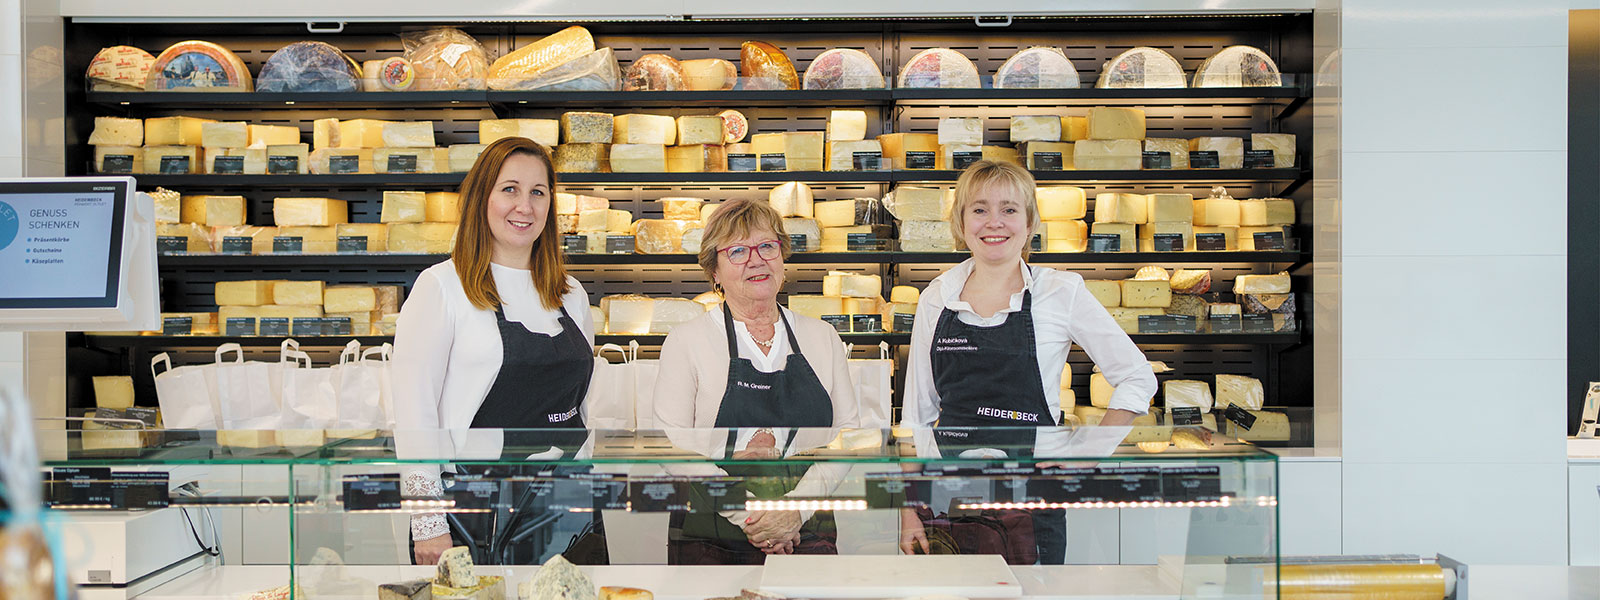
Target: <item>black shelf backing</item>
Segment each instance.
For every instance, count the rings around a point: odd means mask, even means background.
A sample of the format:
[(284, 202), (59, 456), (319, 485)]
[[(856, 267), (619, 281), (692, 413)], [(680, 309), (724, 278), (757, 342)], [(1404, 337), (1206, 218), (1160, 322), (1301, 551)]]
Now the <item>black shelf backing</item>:
[[(781, 183), (791, 181), (814, 183), (862, 183), (951, 182), (958, 180), (960, 170), (898, 170), (894, 171), (809, 171), (666, 173), (559, 173), (558, 180), (565, 184), (643, 184), (666, 183), (704, 184), (733, 183)], [(398, 187), (424, 185), (460, 185), (465, 173), (422, 173), (416, 174), (292, 175), (134, 174), (140, 185), (170, 187), (195, 186), (231, 188), (278, 187)], [(1304, 173), (1301, 169), (1087, 171), (1032, 171), (1037, 180), (1048, 182), (1132, 181), (1219, 181), (1290, 182), (1301, 179)]]
[[(197, 254), (178, 253), (159, 256), (160, 268), (223, 268), (244, 266), (281, 268), (288, 267), (364, 266), (425, 268), (448, 259), (448, 254)], [(1191, 264), (1246, 263), (1295, 264), (1310, 257), (1306, 252), (1236, 251), (1221, 252), (1032, 253), (1028, 261), (1037, 264)], [(971, 256), (966, 253), (882, 252), (803, 252), (794, 254), (785, 262), (812, 264), (957, 264)], [(567, 264), (594, 265), (696, 265), (698, 254), (567, 254)]]
[[(301, 347), (341, 347), (353, 340), (359, 340), (362, 345), (368, 346), (394, 342), (394, 336), (371, 335), (367, 336), (198, 336), (134, 335), (85, 335), (86, 345), (98, 348), (119, 350), (137, 348), (196, 348), (213, 347), (228, 343), (237, 343), (244, 347), (278, 347), (286, 339), (295, 339)], [(1204, 345), (1219, 344), (1262, 345), (1286, 345), (1300, 343), (1301, 335), (1297, 332), (1246, 334), (1134, 334), (1129, 337), (1138, 344)], [(856, 344), (874, 344), (886, 342), (892, 345), (906, 345), (910, 343), (911, 333), (881, 333), (840, 333), (844, 341)], [(595, 335), (595, 344), (624, 344), (635, 340), (645, 346), (658, 346), (665, 340), (666, 334), (603, 334)]]

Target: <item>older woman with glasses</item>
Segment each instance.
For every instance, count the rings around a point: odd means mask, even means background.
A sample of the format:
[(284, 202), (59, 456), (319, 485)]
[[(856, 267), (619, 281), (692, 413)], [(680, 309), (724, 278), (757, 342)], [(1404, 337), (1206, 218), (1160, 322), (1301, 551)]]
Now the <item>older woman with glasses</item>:
[[(730, 428), (727, 451), (736, 459), (782, 458), (798, 449), (793, 428), (857, 427), (858, 406), (841, 339), (833, 327), (818, 319), (797, 315), (779, 305), (778, 295), (785, 281), (784, 259), (791, 253), (780, 215), (764, 201), (737, 199), (722, 204), (707, 220), (699, 263), (725, 302), (699, 318), (676, 326), (663, 344), (654, 396), (657, 422), (662, 429)], [(834, 547), (825, 532), (831, 524), (823, 516), (782, 510), (685, 515), (669, 546), (674, 564), (761, 564), (766, 553), (830, 553)], [(830, 469), (802, 469), (795, 473), (777, 473), (786, 483), (779, 489), (749, 490), (756, 496), (818, 497), (827, 495), (839, 481)], [(724, 465), (728, 473), (771, 476), (775, 467), (760, 467), (761, 473), (743, 473), (738, 465)]]

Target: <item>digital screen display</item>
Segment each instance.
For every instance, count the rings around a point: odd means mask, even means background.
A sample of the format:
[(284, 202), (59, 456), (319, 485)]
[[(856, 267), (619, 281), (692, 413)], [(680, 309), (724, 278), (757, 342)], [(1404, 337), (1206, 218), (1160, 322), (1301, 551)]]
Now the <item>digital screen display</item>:
[(98, 180), (77, 183), (56, 181), (32, 182), (0, 182), (0, 308), (79, 308), (112, 307), (116, 305), (128, 184)]

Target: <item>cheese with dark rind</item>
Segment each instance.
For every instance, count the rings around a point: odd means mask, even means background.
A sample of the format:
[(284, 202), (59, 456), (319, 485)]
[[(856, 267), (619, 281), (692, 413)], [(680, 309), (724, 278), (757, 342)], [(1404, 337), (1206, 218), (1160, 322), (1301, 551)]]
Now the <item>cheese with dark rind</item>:
[(796, 90), (801, 88), (799, 78), (791, 61), (782, 50), (771, 44), (759, 41), (747, 41), (741, 45), (740, 74), (742, 89), (757, 90)]
[(253, 90), (252, 76), (246, 64), (232, 52), (214, 43), (195, 40), (177, 42), (166, 49), (152, 62), (144, 87), (148, 91), (248, 92)]
[(356, 92), (360, 86), (360, 74), (354, 62), (339, 49), (327, 43), (314, 41), (303, 41), (290, 44), (273, 53), (263, 65), (257, 77), (256, 91), (261, 92)]
[(1004, 62), (996, 72), (993, 85), (997, 89), (1017, 88), (1028, 89), (1050, 88), (1055, 89), (1078, 89), (1081, 85), (1079, 74), (1071, 62), (1060, 49), (1053, 47), (1034, 47), (1020, 51)]
[(623, 91), (677, 91), (687, 89), (685, 74), (679, 62), (671, 57), (663, 54), (647, 54), (636, 59), (623, 74)]

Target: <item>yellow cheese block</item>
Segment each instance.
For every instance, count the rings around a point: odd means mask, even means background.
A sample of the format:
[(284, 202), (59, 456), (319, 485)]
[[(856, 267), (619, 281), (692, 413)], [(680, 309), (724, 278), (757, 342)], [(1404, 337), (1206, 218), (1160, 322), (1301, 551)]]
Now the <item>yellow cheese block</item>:
[[(198, 146), (146, 146), (143, 151), (144, 165), (144, 173), (157, 174), (190, 174), (203, 172), (203, 150)], [(173, 165), (163, 169), (164, 163)]]
[(273, 282), (272, 288), (273, 300), (272, 304), (277, 305), (305, 306), (314, 305), (320, 308), (323, 302), (323, 297), (325, 286), (324, 282), (315, 280), (301, 281), (294, 281), (282, 280)]
[(981, 117), (941, 117), (937, 126), (937, 137), (940, 145), (960, 145), (981, 146), (984, 141), (984, 132), (983, 121)]
[(568, 112), (561, 115), (559, 122), (562, 137), (561, 144), (580, 143), (596, 143), (607, 144), (612, 143), (614, 137), (613, 126), (615, 117), (609, 113), (587, 112)]
[(1239, 225), (1253, 227), (1276, 225), (1292, 225), (1295, 221), (1295, 207), (1292, 200), (1277, 198), (1239, 200), (1240, 216)]
[[(882, 149), (880, 142), (876, 140), (863, 140), (859, 141), (828, 141), (827, 146), (827, 171), (873, 170), (873, 164), (865, 163), (859, 163), (854, 159), (859, 152), (866, 157), (876, 155), (881, 159)], [(881, 167), (880, 159), (877, 166)]]
[(1194, 200), (1192, 204), (1192, 222), (1197, 226), (1220, 227), (1239, 227), (1241, 219), (1240, 201), (1230, 198), (1205, 198)]
[(324, 289), (323, 303), (324, 313), (331, 312), (342, 313), (360, 311), (372, 311), (378, 308), (376, 289), (370, 286), (339, 285), (341, 286), (329, 286)]
[(313, 121), (313, 150), (329, 149), (339, 147), (341, 139), (339, 122), (338, 118), (324, 118)]
[(264, 147), (280, 145), (292, 145), (300, 143), (300, 131), (297, 127), (289, 126), (265, 125), (252, 124), (247, 127), (249, 138), (249, 147)]
[(1139, 333), (1138, 316), (1157, 316), (1165, 314), (1165, 308), (1151, 307), (1147, 308), (1115, 307), (1107, 307), (1108, 311), (1122, 330), (1130, 335)]
[(1081, 170), (1139, 170), (1142, 166), (1142, 146), (1140, 140), (1130, 139), (1121, 139), (1117, 140), (1083, 140), (1073, 143), (1075, 168)]
[(368, 119), (355, 119), (337, 122), (339, 134), (337, 137), (338, 147), (345, 148), (367, 148), (372, 149), (384, 147), (383, 134), (383, 127), (388, 121)]
[(1133, 252), (1137, 250), (1137, 225), (1125, 223), (1115, 223), (1097, 222), (1092, 224), (1090, 234), (1094, 235), (1099, 234), (1116, 235), (1120, 236), (1119, 252)]
[[(440, 160), (435, 148), (401, 148), (381, 147), (373, 150), (373, 168), (376, 173), (403, 173), (407, 172), (424, 173), (430, 173), (439, 172), (437, 167), (448, 166), (442, 163), (448, 163), (448, 150), (445, 150), (444, 160)], [(414, 170), (408, 170), (411, 164), (415, 166)]]
[(1113, 280), (1085, 280), (1085, 286), (1101, 305), (1105, 307), (1116, 307), (1121, 305), (1121, 285), (1119, 281)]
[(1043, 239), (1048, 241), (1057, 240), (1066, 240), (1083, 241), (1087, 239), (1088, 229), (1086, 222), (1082, 220), (1068, 220), (1064, 221), (1041, 221)]
[(1291, 168), (1295, 166), (1295, 138), (1294, 134), (1272, 133), (1252, 133), (1251, 138), (1251, 150), (1271, 150), (1274, 154), (1274, 168)]
[(978, 154), (980, 160), (1000, 162), (1007, 162), (1022, 165), (1020, 155), (1017, 149), (997, 146), (953, 145), (941, 145), (936, 168), (941, 169), (955, 169), (957, 165), (956, 154)]
[(1222, 410), (1231, 405), (1236, 405), (1248, 410), (1260, 410), (1264, 403), (1264, 389), (1261, 381), (1252, 377), (1228, 374), (1217, 374), (1216, 379), (1216, 410)]
[(144, 146), (200, 146), (203, 142), (202, 124), (216, 122), (208, 119), (180, 116), (169, 117), (149, 118), (144, 120)]
[(1148, 196), (1142, 194), (1120, 193), (1108, 193), (1097, 193), (1093, 220), (1097, 223), (1114, 223), (1139, 224), (1148, 222), (1147, 212), (1149, 204)]
[(246, 220), (246, 199), (242, 196), (226, 196), (198, 195), (196, 196), (182, 196), (181, 201), (181, 221), (211, 226), (234, 226), (243, 225)]
[(1146, 222), (1191, 222), (1193, 218), (1193, 198), (1191, 194), (1164, 193), (1147, 194), (1147, 217)]
[(380, 135), (383, 142), (382, 146), (389, 147), (430, 148), (435, 147), (433, 122), (429, 121), (416, 121), (412, 122), (396, 122), (384, 123), (380, 129)]
[(703, 144), (699, 145), (683, 145), (666, 147), (666, 172), (721, 172), (726, 171), (727, 160), (725, 146), (721, 145)]
[(1086, 201), (1086, 193), (1082, 188), (1070, 186), (1041, 186), (1036, 189), (1036, 199), (1041, 219), (1046, 220), (1062, 220), (1081, 219), (1085, 217), (1087, 212)]
[(456, 223), (397, 223), (389, 225), (388, 248), (390, 252), (406, 253), (448, 254), (452, 251), (456, 229)]
[(483, 144), (455, 144), (448, 147), (447, 151), (448, 159), (448, 172), (457, 173), (463, 173), (469, 171), (487, 146)]
[(201, 149), (205, 157), (202, 163), (205, 173), (220, 173), (223, 169), (217, 168), (218, 157), (242, 157), (242, 167), (238, 174), (253, 175), (267, 174), (268, 149), (264, 147), (260, 148), (250, 148), (246, 147), (228, 148), (205, 147)]
[(1146, 131), (1145, 116), (1143, 109), (1116, 107), (1095, 107), (1089, 109), (1086, 119), (1086, 135), (1089, 140), (1144, 140)]
[(229, 238), (244, 238), (248, 240), (250, 254), (267, 254), (272, 252), (273, 240), (278, 231), (276, 227), (268, 226), (263, 227), (253, 226), (229, 226), (227, 227), (215, 227), (211, 229), (212, 251), (217, 252), (225, 252), (229, 246)]
[(609, 162), (609, 154), (610, 144), (604, 143), (569, 143), (558, 146), (555, 150), (553, 158), (557, 172), (601, 173), (610, 171)]
[(635, 237), (635, 248), (639, 254), (668, 254), (682, 252), (681, 241), (686, 230), (698, 224), (699, 221), (659, 219), (643, 219), (631, 222), (631, 232)]
[(458, 223), (461, 217), (461, 200), (458, 192), (428, 192), (425, 197), (425, 221), (436, 223)]
[(1195, 240), (1193, 236), (1193, 226), (1185, 221), (1160, 221), (1152, 223), (1139, 225), (1140, 251), (1150, 252), (1155, 251), (1154, 244), (1155, 235), (1162, 234), (1174, 234), (1182, 236), (1183, 243), (1182, 248), (1186, 251), (1195, 251)]
[(769, 192), (768, 203), (783, 217), (814, 218), (814, 193), (808, 184), (792, 181), (783, 183)]
[(676, 118), (676, 145), (723, 145), (725, 136), (725, 127), (721, 117), (714, 115), (696, 115), (694, 116), (681, 116)]
[(1081, 116), (1064, 116), (1060, 118), (1062, 127), (1063, 141), (1074, 142), (1081, 140), (1089, 139), (1087, 135), (1087, 117)]
[(97, 146), (144, 146), (144, 121), (137, 119), (133, 119), (114, 117), (94, 117), (94, 128), (87, 143)]
[(361, 237), (366, 238), (366, 252), (387, 252), (387, 243), (388, 229), (385, 223), (347, 223), (335, 225), (336, 237), (340, 238), (349, 237)]
[(426, 193), (419, 191), (384, 191), (382, 195), (382, 205), (380, 219), (381, 223), (402, 223), (423, 222), (427, 221), (425, 203)]
[(1038, 141), (1045, 142), (1061, 142), (1063, 135), (1061, 118), (1053, 115), (1015, 115), (1010, 118), (1010, 142), (1017, 143)]
[(784, 154), (787, 171), (823, 171), (825, 153), (825, 137), (823, 132), (788, 132), (783, 134)]
[(618, 144), (611, 145), (610, 154), (610, 166), (612, 172), (623, 173), (654, 173), (667, 171), (665, 146), (657, 144)]
[(659, 200), (663, 207), (663, 218), (673, 220), (696, 221), (700, 220), (701, 208), (704, 204), (704, 200), (700, 198), (680, 197), (664, 197)]
[(1145, 152), (1156, 152), (1165, 153), (1170, 156), (1170, 164), (1169, 169), (1189, 169), (1188, 150), (1188, 140), (1173, 138), (1147, 138), (1143, 141)]
[[(94, 157), (93, 168), (96, 173), (103, 173), (112, 172), (138, 174), (145, 173), (145, 149), (140, 146), (127, 146), (95, 145), (94, 150)], [(127, 171), (106, 170), (107, 157), (112, 157), (112, 162), (125, 162), (128, 166)]]
[(1091, 405), (1098, 408), (1109, 408), (1109, 401), (1115, 390), (1115, 387), (1110, 385), (1102, 373), (1096, 372), (1091, 375), (1090, 382), (1090, 393)]
[(94, 376), (93, 381), (93, 387), (95, 394), (95, 407), (123, 410), (133, 407), (135, 403), (134, 391), (132, 377), (128, 376)]
[(1256, 417), (1250, 429), (1246, 430), (1231, 420), (1224, 421), (1225, 428), (1224, 433), (1239, 440), (1252, 441), (1289, 441), (1291, 437), (1291, 426), (1287, 414), (1273, 411), (1249, 410), (1251, 414)]
[(1026, 167), (1031, 170), (1070, 170), (1076, 168), (1074, 160), (1074, 144), (1070, 142), (1057, 142), (1031, 141), (1018, 144), (1018, 151)]
[(487, 145), (506, 137), (521, 137), (529, 139), (548, 148), (553, 148), (558, 144), (560, 127), (560, 121), (553, 119), (491, 119), (479, 121), (479, 144)]
[(1237, 294), (1287, 294), (1291, 292), (1291, 281), (1287, 272), (1269, 275), (1241, 275), (1236, 277), (1233, 292)]
[(577, 215), (582, 211), (608, 209), (610, 208), (608, 199), (601, 197), (563, 193), (556, 193), (556, 213), (564, 215)]
[(282, 197), (274, 199), (273, 212), (275, 224), (279, 226), (328, 226), (348, 222), (348, 210), (346, 201), (337, 199), (309, 197)]
[(802, 295), (789, 295), (787, 302), (788, 308), (796, 314), (817, 319), (825, 315), (832, 315), (849, 314), (844, 311), (843, 298), (838, 296)]
[(1132, 308), (1165, 308), (1171, 305), (1171, 295), (1170, 282), (1165, 280), (1124, 280), (1120, 282), (1121, 288), (1121, 306)]
[[(279, 145), (269, 145), (265, 146), (267, 159), (267, 170), (269, 174), (279, 173), (284, 174), (308, 174), (310, 165), (309, 156), (309, 145), (300, 143)], [(292, 164), (292, 171), (284, 168)], [(275, 167), (275, 165), (283, 165), (283, 167)]]
[(920, 292), (916, 287), (901, 285), (892, 287), (890, 294), (890, 302), (895, 303), (910, 304), (914, 305), (920, 300)]
[(201, 145), (206, 147), (227, 148), (241, 148), (249, 145), (249, 137), (247, 123), (242, 122), (209, 122), (201, 124)]
[(301, 252), (308, 253), (333, 253), (337, 251), (337, 227), (332, 225), (324, 226), (279, 226), (276, 237), (301, 238)]
[(220, 281), (215, 284), (214, 293), (215, 303), (220, 306), (259, 306), (273, 303), (274, 282), (259, 280), (245, 280), (241, 281)]
[(1290, 238), (1290, 231), (1287, 226), (1277, 225), (1270, 225), (1272, 226), (1238, 227), (1238, 246), (1240, 251), (1253, 251), (1257, 249), (1255, 237), (1257, 233), (1281, 233), (1286, 241)]
[(1230, 251), (1238, 249), (1237, 235), (1239, 227), (1204, 226), (1196, 225), (1192, 228), (1198, 245), (1199, 236), (1203, 234), (1223, 234), (1225, 241), (1225, 249)]
[[(311, 152), (309, 159), (311, 174), (335, 174), (335, 166), (339, 169), (337, 173), (342, 174), (352, 173), (359, 174), (372, 174), (376, 172), (374, 167), (372, 150), (363, 148), (351, 148), (323, 147)], [(349, 170), (352, 164), (356, 167), (354, 171)]]
[(209, 252), (211, 248), (210, 233), (209, 229), (195, 223), (158, 223), (156, 227), (156, 237), (181, 237), (187, 239), (187, 252), (201, 253)]
[(1228, 137), (1201, 137), (1190, 139), (1190, 151), (1212, 151), (1217, 152), (1221, 169), (1243, 169), (1243, 161), (1244, 140), (1240, 138)]
[(623, 114), (615, 117), (613, 123), (613, 134), (611, 142), (615, 144), (634, 144), (673, 145), (677, 143), (677, 124), (673, 117), (661, 115), (639, 114)]
[[(877, 137), (883, 149), (883, 157), (890, 163), (884, 168), (901, 169), (929, 169), (936, 168), (936, 159), (939, 149), (938, 137), (934, 134), (910, 133), (894, 133), (881, 135)], [(907, 160), (907, 152), (923, 153), (930, 159), (923, 164), (914, 165)]]

